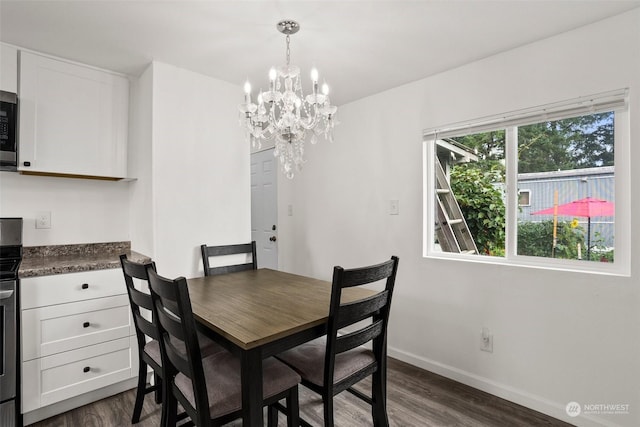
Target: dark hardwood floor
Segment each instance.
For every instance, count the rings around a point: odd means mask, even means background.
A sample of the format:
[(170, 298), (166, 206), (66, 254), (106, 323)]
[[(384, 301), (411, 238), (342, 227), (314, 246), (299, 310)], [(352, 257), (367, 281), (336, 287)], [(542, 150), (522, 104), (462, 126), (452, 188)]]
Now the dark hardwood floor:
[[(449, 426), (462, 427), (466, 426), (481, 427), (558, 426), (571, 426), (566, 423), (432, 373), (393, 359), (389, 359), (388, 370), (388, 412), (391, 426), (400, 427), (412, 426), (439, 427)], [(135, 398), (134, 389), (31, 425), (35, 427), (103, 427), (131, 425), (130, 419)], [(335, 409), (335, 424), (340, 427), (363, 426), (372, 425), (369, 406), (346, 391), (336, 398)], [(318, 396), (301, 386), (300, 400), (301, 416), (314, 425), (322, 426), (322, 403)], [(160, 405), (154, 404), (152, 395), (148, 395), (145, 400), (141, 420), (137, 427), (157, 427), (160, 423)], [(286, 426), (285, 416), (280, 414), (279, 426)], [(241, 421), (235, 421), (228, 426), (241, 426)], [(362, 382), (365, 387), (370, 384)]]

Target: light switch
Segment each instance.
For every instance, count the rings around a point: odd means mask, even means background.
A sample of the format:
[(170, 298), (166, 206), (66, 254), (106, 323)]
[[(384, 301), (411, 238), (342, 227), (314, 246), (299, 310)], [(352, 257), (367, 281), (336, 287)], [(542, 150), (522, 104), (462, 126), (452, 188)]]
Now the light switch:
[(390, 200), (389, 211), (390, 215), (398, 215), (399, 213), (399, 200)]

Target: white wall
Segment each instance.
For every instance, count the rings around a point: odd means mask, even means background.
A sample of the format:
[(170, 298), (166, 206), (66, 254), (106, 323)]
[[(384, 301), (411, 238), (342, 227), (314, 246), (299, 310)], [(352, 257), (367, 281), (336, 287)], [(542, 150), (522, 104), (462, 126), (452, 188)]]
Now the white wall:
[(128, 207), (131, 221), (131, 240), (133, 249), (150, 257), (154, 256), (153, 200), (152, 169), (152, 157), (153, 151), (152, 128), (153, 113), (152, 109), (153, 95), (153, 67), (151, 63), (142, 74), (130, 83), (130, 105), (128, 165), (128, 176), (137, 178), (130, 183), (129, 203)]
[[(640, 299), (638, 262), (632, 265), (631, 277), (607, 276), (423, 258), (422, 133), (424, 129), (623, 87), (630, 87), (631, 153), (619, 153), (615, 164), (640, 164), (640, 87), (640, 9), (554, 37), (342, 106), (334, 144), (322, 143), (308, 148), (305, 168), (292, 182), (279, 178), (280, 263), (283, 269), (330, 280), (333, 264), (350, 267), (377, 262), (394, 254), (401, 258), (389, 334), (391, 355), (573, 423), (588, 426), (603, 425), (640, 426), (640, 395), (637, 383), (640, 376)], [(593, 415), (568, 418), (564, 407), (570, 400), (585, 404), (630, 404), (630, 415)], [(631, 218), (640, 218), (640, 168), (631, 168)], [(489, 327), (494, 335), (494, 353), (479, 351), (480, 327)], [(640, 228), (632, 227), (632, 261), (640, 255)], [(399, 199), (400, 215), (389, 216), (388, 207), (390, 199)], [(293, 205), (293, 217), (286, 216), (288, 203)]]
[[(80, 179), (27, 176), (12, 172), (0, 172), (0, 217), (15, 216), (24, 218), (23, 246), (52, 245), (124, 241), (129, 241), (128, 183)], [(36, 212), (47, 211), (51, 212), (51, 229), (35, 229)]]
[(161, 274), (171, 277), (182, 275), (188, 277), (203, 275), (200, 244), (222, 244), (242, 242), (250, 240), (250, 180), (249, 145), (244, 141), (238, 121), (237, 105), (241, 95), (237, 86), (166, 64), (155, 61), (152, 65), (152, 105), (151, 152), (150, 156), (154, 246), (152, 255)]

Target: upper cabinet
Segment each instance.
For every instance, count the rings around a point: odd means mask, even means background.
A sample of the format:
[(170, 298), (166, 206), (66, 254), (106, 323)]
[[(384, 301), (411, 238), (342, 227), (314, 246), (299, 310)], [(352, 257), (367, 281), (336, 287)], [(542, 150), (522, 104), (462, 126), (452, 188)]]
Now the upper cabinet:
[(17, 48), (0, 42), (0, 90), (8, 92), (17, 93), (17, 58), (18, 54)]
[(127, 78), (117, 74), (20, 50), (19, 61), (19, 95), (20, 109), (18, 170), (24, 173), (36, 173), (118, 179), (127, 177), (128, 92), (130, 87)]

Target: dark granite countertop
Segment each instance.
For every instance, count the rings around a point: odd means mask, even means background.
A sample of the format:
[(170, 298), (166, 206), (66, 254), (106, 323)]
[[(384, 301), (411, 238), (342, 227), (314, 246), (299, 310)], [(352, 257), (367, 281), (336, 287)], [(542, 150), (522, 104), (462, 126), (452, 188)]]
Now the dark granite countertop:
[(120, 268), (119, 254), (126, 253), (128, 258), (138, 262), (150, 261), (149, 257), (131, 250), (129, 242), (113, 242), (109, 243), (62, 245), (23, 247), (23, 259), (19, 271), (19, 277), (24, 278), (96, 270)]

